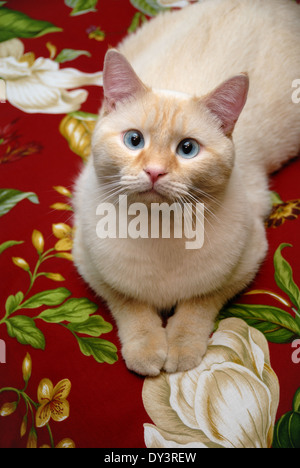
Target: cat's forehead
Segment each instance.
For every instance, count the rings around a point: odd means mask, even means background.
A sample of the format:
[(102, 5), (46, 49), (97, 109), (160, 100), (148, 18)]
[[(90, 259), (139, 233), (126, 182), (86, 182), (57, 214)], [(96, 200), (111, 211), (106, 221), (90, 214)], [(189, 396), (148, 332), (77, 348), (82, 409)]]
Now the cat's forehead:
[(143, 128), (161, 137), (167, 133), (169, 137), (189, 133), (192, 131), (196, 121), (200, 118), (201, 113), (194, 97), (188, 94), (183, 93), (170, 90), (158, 89), (152, 89), (150, 92), (143, 96), (141, 100), (136, 102), (137, 106), (136, 116), (140, 121)]
[(192, 95), (182, 92), (169, 89), (159, 89), (153, 88), (153, 92), (159, 96), (172, 97), (176, 98), (180, 100), (185, 101), (190, 100), (192, 97)]

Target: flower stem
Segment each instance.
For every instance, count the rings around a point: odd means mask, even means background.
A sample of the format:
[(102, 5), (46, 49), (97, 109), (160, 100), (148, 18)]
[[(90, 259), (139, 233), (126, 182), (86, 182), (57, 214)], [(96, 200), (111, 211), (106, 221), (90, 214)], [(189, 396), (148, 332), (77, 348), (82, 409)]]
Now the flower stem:
[(55, 448), (54, 441), (52, 434), (52, 433), (49, 423), (46, 424), (46, 425), (48, 432), (50, 440), (51, 446), (51, 448)]

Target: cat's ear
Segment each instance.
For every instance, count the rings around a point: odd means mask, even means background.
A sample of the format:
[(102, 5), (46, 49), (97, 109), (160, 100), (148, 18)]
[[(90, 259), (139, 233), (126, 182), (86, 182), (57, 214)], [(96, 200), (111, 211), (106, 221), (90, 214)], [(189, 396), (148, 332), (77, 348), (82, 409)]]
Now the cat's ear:
[(104, 105), (107, 112), (114, 109), (117, 103), (139, 95), (147, 90), (147, 88), (138, 77), (130, 64), (124, 56), (115, 49), (109, 49), (105, 56), (103, 74)]
[(239, 116), (246, 102), (249, 86), (249, 80), (248, 75), (243, 73), (233, 77), (224, 82), (205, 97), (204, 102), (207, 108), (218, 118), (221, 123), (221, 127), (225, 135), (230, 136), (232, 133)]

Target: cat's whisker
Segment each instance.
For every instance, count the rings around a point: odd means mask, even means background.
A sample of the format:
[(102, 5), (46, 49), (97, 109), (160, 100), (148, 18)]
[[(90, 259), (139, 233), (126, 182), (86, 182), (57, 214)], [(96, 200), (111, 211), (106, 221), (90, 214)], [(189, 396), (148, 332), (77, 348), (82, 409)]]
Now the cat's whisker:
[[(211, 221), (208, 216), (205, 216), (205, 211), (209, 213), (214, 219), (216, 222), (220, 223), (220, 222), (219, 218), (206, 207), (204, 203), (204, 214), (205, 220), (213, 231), (216, 232), (216, 227)], [(188, 193), (186, 196), (186, 200), (194, 205), (196, 200), (193, 196), (192, 194)], [(202, 221), (200, 220), (199, 220), (200, 222)]]
[[(123, 187), (118, 186), (117, 188), (112, 189), (104, 194), (105, 195), (103, 199), (103, 194), (99, 196), (94, 200), (99, 201), (97, 200), (101, 199), (101, 203), (110, 202), (110, 200), (114, 200), (116, 196), (124, 194), (124, 193), (126, 189)], [(118, 202), (119, 201), (119, 197), (116, 201)], [(110, 203), (114, 204), (113, 202)]]
[[(184, 208), (182, 209), (187, 211), (192, 220), (196, 217), (196, 222), (200, 223), (201, 228), (204, 232), (204, 237), (205, 235), (205, 221), (207, 221), (207, 219), (205, 219), (195, 211), (193, 210), (194, 204), (195, 203), (191, 203), (189, 198), (188, 197), (189, 193), (185, 196), (180, 196), (179, 199), (180, 205), (181, 203), (183, 207)], [(207, 239), (210, 245), (211, 245), (211, 241), (209, 237), (206, 237), (203, 239)], [(194, 225), (195, 228), (195, 224), (194, 221), (192, 221)]]
[(193, 185), (189, 185), (189, 189), (193, 192), (200, 195), (203, 199), (203, 197), (206, 198), (219, 207), (223, 207), (223, 204), (217, 198), (210, 194), (202, 190), (198, 187), (196, 187)]

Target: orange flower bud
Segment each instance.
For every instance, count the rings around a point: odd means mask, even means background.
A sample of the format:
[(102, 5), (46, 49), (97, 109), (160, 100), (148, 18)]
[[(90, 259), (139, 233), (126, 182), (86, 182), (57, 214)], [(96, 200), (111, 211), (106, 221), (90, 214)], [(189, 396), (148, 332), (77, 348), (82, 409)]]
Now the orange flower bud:
[(71, 253), (67, 252), (58, 252), (59, 253), (55, 254), (55, 257), (67, 259), (71, 261), (73, 261), (73, 257)]
[(21, 439), (25, 434), (27, 429), (27, 415), (25, 415), (22, 421), (20, 429), (20, 435)]
[(71, 198), (72, 196), (72, 194), (66, 187), (62, 186), (54, 186), (53, 188), (60, 194), (67, 197)]
[(11, 402), (5, 403), (3, 404), (0, 410), (0, 416), (7, 416), (11, 414), (16, 410), (18, 402), (17, 404), (16, 400), (15, 402)]
[(66, 439), (62, 439), (57, 445), (56, 448), (76, 448), (75, 444), (73, 440), (69, 438), (64, 438)]
[(51, 59), (55, 59), (54, 58), (57, 52), (57, 50), (56, 46), (51, 43), (52, 42), (48, 42), (47, 41), (46, 46), (49, 52), (50, 56), (49, 58)]
[(37, 448), (37, 435), (36, 431), (33, 426), (30, 431), (29, 436), (27, 442), (26, 448)]
[(29, 265), (23, 258), (17, 257), (12, 257), (12, 260), (15, 265), (21, 268), (26, 271), (29, 271), (30, 269)]
[(22, 366), (23, 378), (26, 383), (29, 379), (30, 379), (32, 367), (32, 363), (31, 356), (27, 353), (23, 361)]
[(62, 210), (73, 211), (73, 209), (71, 205), (64, 203), (63, 203), (58, 202), (51, 205), (50, 208), (57, 210)]
[(68, 114), (64, 117), (60, 124), (59, 128), (60, 132), (67, 140), (71, 150), (81, 157), (83, 161), (87, 161), (91, 151), (91, 139), (92, 133), (95, 127), (96, 123), (97, 115), (93, 116), (92, 114), (86, 114), (85, 116), (80, 112), (75, 115)]
[(45, 276), (50, 279), (54, 281), (65, 281), (65, 279), (61, 274), (57, 273), (53, 273), (49, 272), (50, 273), (46, 273)]
[(41, 254), (43, 252), (44, 248), (44, 240), (43, 236), (40, 231), (36, 230), (34, 230), (32, 234), (32, 243), (35, 248), (36, 248), (37, 252)]

